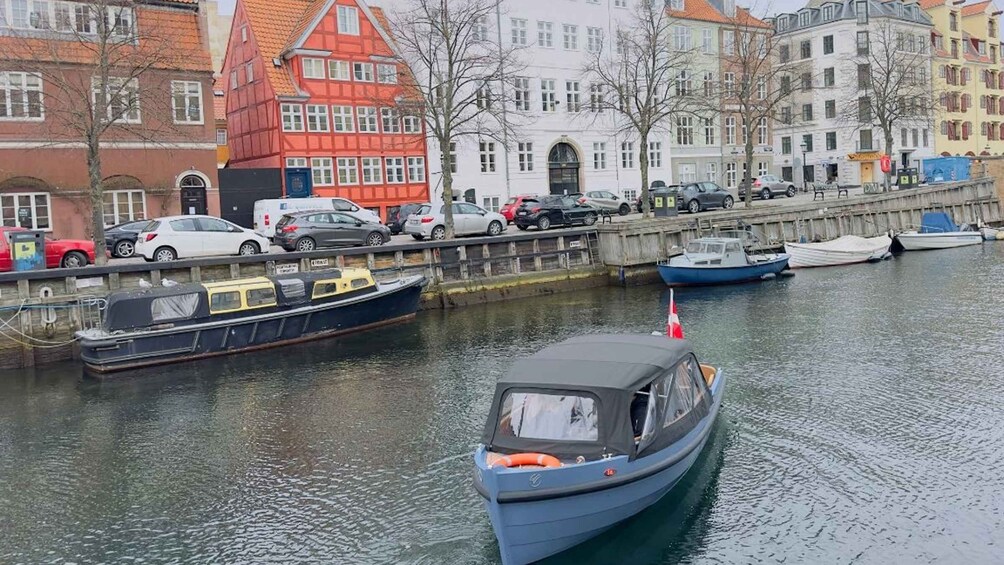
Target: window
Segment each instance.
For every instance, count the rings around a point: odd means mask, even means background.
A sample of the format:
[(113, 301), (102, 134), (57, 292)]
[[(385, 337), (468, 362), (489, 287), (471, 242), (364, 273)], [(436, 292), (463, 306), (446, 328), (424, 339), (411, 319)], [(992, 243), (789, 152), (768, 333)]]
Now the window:
[(245, 64), (246, 83), (251, 84), (254, 80), (254, 66), (253, 62), (249, 62)]
[(523, 77), (516, 77), (514, 80), (514, 97), (515, 109), (518, 111), (530, 111), (530, 91), (529, 78)]
[(230, 78), (230, 90), (235, 90), (239, 87), (238, 76), (238, 71), (235, 69), (231, 71)]
[(338, 182), (339, 185), (354, 185), (358, 184), (357, 158), (337, 158), (336, 161), (337, 166)]
[(347, 81), (351, 80), (350, 64), (348, 61), (334, 60), (330, 60), (328, 63), (328, 71), (330, 80)]
[[(823, 21), (829, 21), (833, 19), (833, 6), (828, 5), (823, 7), (822, 12), (822, 17)], [(831, 38), (832, 43), (832, 35)]]
[(246, 43), (248, 39), (248, 30), (247, 25), (242, 25), (240, 29), (241, 38), (241, 42)]
[(511, 18), (511, 41), (513, 45), (520, 45), (524, 46), (527, 45), (527, 19)]
[(922, 133), (923, 147), (928, 147), (929, 143), (929, 130), (926, 128), (922, 130)]
[(657, 141), (649, 142), (649, 166), (653, 168), (662, 168), (662, 161), (661, 142)]
[(734, 55), (735, 45), (735, 32), (731, 30), (727, 30), (723, 32), (723, 45), (722, 49), (724, 54), (729, 55)]
[(369, 185), (382, 183), (382, 174), (381, 159), (378, 157), (361, 157), (362, 177), (363, 184)]
[(223, 128), (219, 128), (216, 130), (217, 140), (217, 145), (227, 145), (227, 130)]
[(783, 75), (780, 80), (780, 89), (782, 95), (786, 95), (790, 94), (792, 89), (791, 84), (791, 77), (787, 75)]
[(127, 79), (109, 77), (106, 87), (104, 104), (98, 100), (101, 90), (100, 79), (96, 77), (92, 80), (92, 94), (96, 112), (105, 115), (110, 122), (141, 123), (139, 92), (137, 79), (125, 80)]
[(826, 100), (824, 104), (825, 104), (825, 117), (828, 119), (836, 119), (836, 113), (835, 100)]
[(607, 168), (606, 159), (606, 143), (602, 142), (593, 142), (593, 166), (594, 170), (604, 170)]
[(867, 31), (859, 31), (856, 35), (856, 40), (857, 54), (860, 56), (869, 55), (869, 35)]
[(704, 73), (703, 77), (702, 86), (702, 92), (705, 97), (709, 97), (713, 96), (715, 92), (714, 85), (714, 73), (709, 71)]
[(802, 117), (803, 121), (809, 122), (813, 120), (813, 111), (812, 104), (802, 104)]
[(113, 226), (125, 222), (146, 219), (145, 194), (143, 190), (117, 190), (103, 192), (103, 219), (105, 226)]
[(594, 27), (587, 27), (587, 51), (591, 53), (596, 53), (600, 52), (602, 48), (603, 38), (602, 28)]
[(518, 152), (517, 150), (519, 169), (522, 172), (528, 172), (533, 171), (533, 146), (532, 142), (520, 142), (517, 146)]
[(911, 130), (912, 136), (912, 146), (914, 147), (918, 147), (919, 145), (919, 140), (918, 129), (914, 128)]
[(779, 59), (781, 63), (787, 63), (790, 59), (790, 47), (787, 45), (781, 45), (779, 48)]
[(569, 113), (581, 111), (580, 98), (580, 83), (577, 81), (566, 81), (566, 109)]
[(705, 145), (711, 146), (715, 145), (715, 126), (713, 118), (703, 118), (704, 125), (704, 129)]
[(835, 84), (835, 71), (834, 67), (824, 68), (824, 87), (833, 87)]
[(475, 20), (472, 32), (472, 39), (475, 41), (488, 41), (488, 21), (487, 16), (481, 16)]
[(758, 161), (757, 166), (757, 172), (758, 178), (769, 174), (769, 167), (767, 162), (763, 161)]
[(496, 162), (495, 143), (490, 141), (481, 141), (479, 144), (479, 153), (482, 173), (492, 173), (496, 172)]
[(625, 141), (621, 143), (621, 164), (622, 168), (629, 169), (634, 168), (634, 143)]
[[(908, 147), (908, 128), (901, 128), (901, 147)], [(987, 126), (986, 122), (981, 122), (981, 134), (986, 135)]]
[(406, 115), (402, 118), (404, 134), (418, 134), (422, 133), (422, 124), (420, 116), (410, 115)]
[(260, 289), (250, 289), (246, 291), (246, 301), (248, 308), (272, 306), (276, 305), (276, 296), (274, 288), (262, 288)]
[(353, 114), (353, 108), (350, 106), (331, 106), (332, 116), (333, 132), (355, 132)]
[(805, 152), (813, 152), (813, 138), (811, 134), (803, 135), (803, 142), (802, 142), (805, 147)]
[(718, 170), (717, 163), (713, 162), (706, 162), (706, 180), (709, 182), (718, 182)]
[(357, 62), (353, 64), (353, 68), (354, 80), (362, 82), (374, 82), (373, 67), (372, 63), (361, 63)]
[(627, 0), (614, 0), (614, 7), (625, 8), (627, 7)]
[(380, 108), (381, 118), (381, 123), (384, 133), (401, 133), (401, 121), (396, 110), (393, 108)]
[(542, 112), (554, 112), (556, 105), (555, 79), (541, 79), (541, 90)]
[(405, 182), (404, 159), (400, 157), (386, 157), (385, 162), (387, 181), (390, 184), (400, 184)]
[(868, 151), (872, 150), (872, 132), (870, 129), (866, 129), (860, 131), (859, 151)]
[(801, 59), (811, 58), (811, 41), (807, 40), (801, 42), (800, 47), (800, 51)]
[(425, 182), (425, 161), (424, 157), (407, 157), (408, 177), (409, 182), (414, 183)]
[[(241, 309), (242, 305), (240, 291), (228, 291), (226, 292), (219, 292), (210, 294), (210, 309), (211, 313), (217, 313)], [(175, 222), (171, 222), (172, 228)], [(191, 231), (189, 230), (181, 230), (184, 231)]]
[(327, 157), (321, 158), (311, 158), (311, 167), (313, 180), (313, 184), (317, 186), (329, 186), (334, 185), (332, 165), (332, 158)]
[(591, 112), (603, 112), (604, 108), (604, 93), (602, 84), (595, 84), (590, 86), (590, 101), (589, 103)]
[(303, 77), (306, 79), (325, 79), (324, 60), (315, 58), (303, 58), (302, 63)]
[(757, 143), (760, 145), (766, 145), (768, 137), (768, 122), (766, 117), (760, 117), (758, 125), (758, 139)]
[(792, 120), (791, 107), (789, 106), (785, 106), (780, 109), (780, 120), (782, 124), (791, 124)]
[(538, 46), (546, 48), (553, 48), (553, 24), (550, 22), (537, 21), (538, 35)]
[(833, 151), (837, 149), (837, 141), (836, 132), (826, 132), (825, 136), (825, 140), (826, 150)]
[(304, 130), (303, 117), (303, 106), (299, 104), (282, 103), (280, 107), (281, 111), (282, 125), (283, 131), (294, 132), (301, 132)]
[(376, 108), (370, 107), (360, 107), (356, 108), (358, 124), (358, 132), (363, 133), (378, 133), (377, 114)]
[(355, 35), (360, 35), (359, 27), (358, 10), (354, 7), (339, 5), (337, 9), (338, 34)]
[(398, 74), (396, 65), (392, 64), (377, 64), (378, 82), (385, 84), (398, 84)]
[(726, 178), (726, 184), (728, 188), (735, 188), (737, 185), (737, 166), (735, 162), (731, 162), (725, 164)]
[(307, 168), (307, 159), (304, 157), (288, 157), (285, 159), (286, 167), (289, 168)]
[(725, 118), (725, 139), (724, 141), (726, 145), (736, 145), (736, 118), (733, 116), (729, 116)]
[(955, 12), (951, 12), (949, 15), (950, 31), (958, 31), (958, 14)]
[(694, 145), (693, 126), (693, 118), (689, 116), (678, 116), (676, 122), (677, 145)]
[(705, 54), (712, 54), (714, 50), (713, 47), (713, 31), (710, 29), (704, 28), (706, 29), (702, 29), (702, 52)]
[(493, 196), (491, 197), (483, 197), (483, 208), (490, 211), (494, 212), (498, 212), (500, 207), (500, 198), (497, 196)]
[(735, 96), (735, 73), (731, 72), (725, 72), (723, 76), (723, 85), (724, 93), (726, 97), (731, 97)]
[(676, 97), (688, 96), (691, 92), (691, 74), (686, 70), (680, 70), (677, 74), (675, 87)]
[[(508, 392), (500, 407), (498, 434), (502, 437), (512, 437), (556, 441), (598, 441), (598, 416), (597, 405), (592, 397), (563, 394), (555, 394)], [(523, 418), (524, 414), (536, 414), (533, 418)]]
[(307, 126), (307, 130), (313, 132), (329, 132), (329, 122), (328, 107), (325, 105), (314, 105), (306, 104)]
[(857, 23), (862, 24), (866, 24), (868, 21), (868, 9), (866, 0), (857, 0), (855, 3), (855, 12), (857, 19)]
[(575, 25), (563, 24), (563, 45), (565, 50), (578, 50), (577, 41), (577, 26)]
[(799, 26), (806, 26), (809, 24), (810, 16), (809, 12), (806, 11), (799, 14)]
[(675, 49), (679, 51), (687, 51), (692, 48), (691, 33), (690, 28), (684, 25), (672, 25)]
[(40, 75), (16, 72), (0, 72), (0, 120), (43, 120), (42, 81)]
[(811, 73), (802, 73), (801, 78), (801, 86), (802, 90), (811, 90), (813, 85), (812, 84), (812, 77)]
[(792, 153), (792, 141), (790, 136), (785, 136), (781, 138), (781, 150), (782, 154), (787, 155)]
[(165, 322), (175, 320), (183, 320), (191, 318), (195, 313), (200, 301), (200, 295), (196, 293), (182, 295), (168, 296), (156, 298), (152, 301), (150, 306), (151, 314), (151, 319), (156, 322)]
[(669, 0), (669, 5), (671, 10), (680, 11), (684, 10), (684, 0)]
[(857, 80), (859, 89), (867, 89), (871, 87), (870, 74), (870, 64), (857, 64)]
[(457, 163), (456, 142), (451, 142), (449, 147), (449, 151), (446, 156), (449, 162), (450, 166), (451, 172), (456, 173), (458, 169), (457, 168)]

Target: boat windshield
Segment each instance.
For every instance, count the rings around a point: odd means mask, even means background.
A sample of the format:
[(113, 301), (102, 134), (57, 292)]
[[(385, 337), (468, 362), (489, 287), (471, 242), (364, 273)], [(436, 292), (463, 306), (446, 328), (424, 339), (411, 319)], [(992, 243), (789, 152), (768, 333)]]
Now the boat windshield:
[(690, 254), (695, 254), (704, 253), (707, 245), (705, 242), (697, 241), (690, 241), (687, 245), (685, 251)]
[(503, 399), (499, 417), (499, 433), (503, 436), (523, 438), (562, 441), (598, 441), (598, 419), (597, 404), (592, 397), (553, 393), (510, 392)]

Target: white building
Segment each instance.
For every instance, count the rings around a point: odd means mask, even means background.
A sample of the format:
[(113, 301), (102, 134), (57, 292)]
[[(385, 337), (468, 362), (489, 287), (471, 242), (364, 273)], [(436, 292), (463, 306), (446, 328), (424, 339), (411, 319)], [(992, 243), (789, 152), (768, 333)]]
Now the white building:
[[(780, 14), (775, 19), (778, 41), (780, 63), (791, 70), (786, 74), (794, 92), (789, 103), (782, 106), (774, 130), (775, 163), (783, 178), (800, 183), (825, 181), (836, 177), (842, 185), (881, 181), (879, 162), (885, 149), (882, 132), (876, 125), (862, 125), (846, 118), (846, 105), (858, 100), (863, 94), (859, 86), (859, 64), (868, 62), (859, 53), (869, 48), (878, 26), (888, 23), (902, 40), (903, 48), (922, 55), (926, 62), (915, 69), (917, 79), (930, 83), (931, 69), (929, 44), (932, 25), (929, 18), (915, 2), (869, 0), (811, 1), (795, 14)], [(901, 167), (917, 167), (921, 159), (934, 156), (934, 138), (930, 117), (902, 121), (896, 125), (893, 160)]]

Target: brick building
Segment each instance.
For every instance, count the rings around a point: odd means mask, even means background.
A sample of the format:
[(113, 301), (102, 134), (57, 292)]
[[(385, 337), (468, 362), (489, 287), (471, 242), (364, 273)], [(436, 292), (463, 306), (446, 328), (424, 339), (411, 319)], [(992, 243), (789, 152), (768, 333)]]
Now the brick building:
[[(108, 129), (101, 137), (100, 154), (104, 193), (105, 225), (182, 211), (217, 213), (215, 124), (212, 118), (212, 72), (204, 20), (198, 0), (162, 0), (115, 5), (107, 2), (67, 1), (31, 2), (0, 0), (0, 31), (0, 224), (45, 230), (59, 237), (90, 237), (91, 227), (85, 138), (79, 127), (82, 117), (107, 113)], [(123, 64), (109, 69), (110, 85), (107, 105), (97, 104), (98, 36), (115, 40), (114, 57)], [(161, 46), (173, 46), (167, 54)]]
[(398, 115), (394, 100), (402, 94), (406, 69), (395, 62), (381, 12), (359, 0), (238, 0), (223, 72), (227, 87), (227, 116), (230, 168), (311, 168), (315, 195), (346, 197), (386, 217), (387, 209), (405, 202), (426, 201), (429, 197), (424, 126), (420, 117)]

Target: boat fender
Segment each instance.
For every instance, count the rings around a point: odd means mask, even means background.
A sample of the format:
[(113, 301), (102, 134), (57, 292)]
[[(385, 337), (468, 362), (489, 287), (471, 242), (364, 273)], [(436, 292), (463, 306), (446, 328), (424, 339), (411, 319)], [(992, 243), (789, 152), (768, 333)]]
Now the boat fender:
[(771, 280), (777, 277), (774, 273), (766, 273), (761, 276), (761, 280)]
[(500, 466), (508, 468), (530, 465), (542, 466), (548, 468), (556, 468), (561, 466), (560, 461), (555, 457), (550, 455), (538, 453), (519, 453), (503, 457), (496, 461), (492, 466)]

